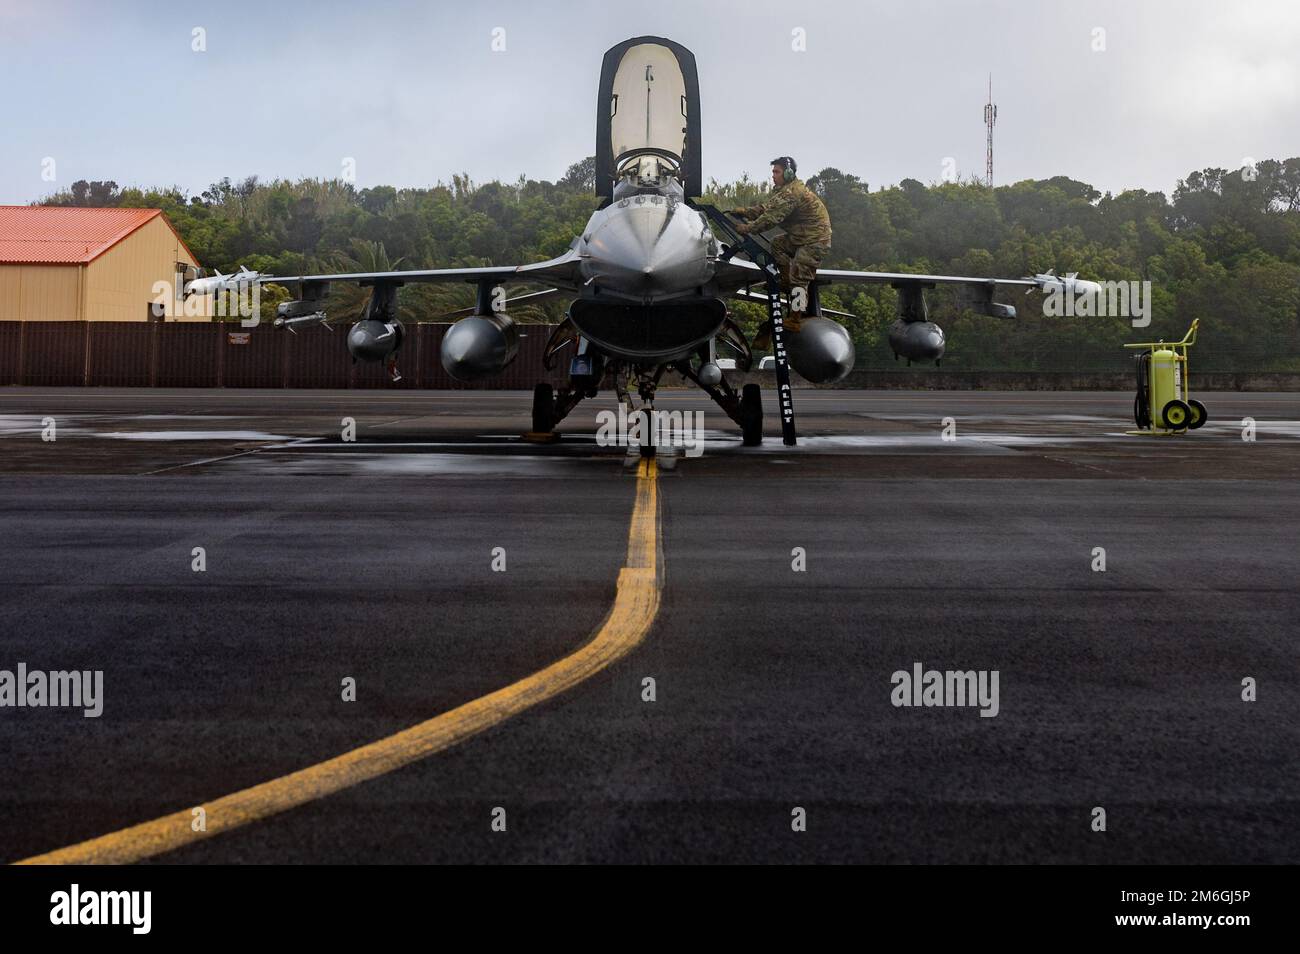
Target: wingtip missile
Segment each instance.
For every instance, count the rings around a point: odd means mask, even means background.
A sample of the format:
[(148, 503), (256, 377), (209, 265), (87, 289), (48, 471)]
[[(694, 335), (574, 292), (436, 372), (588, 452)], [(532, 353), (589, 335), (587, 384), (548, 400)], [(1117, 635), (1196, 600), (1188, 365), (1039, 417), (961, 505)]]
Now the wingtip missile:
[(251, 270), (241, 265), (238, 271), (226, 275), (217, 270), (213, 276), (193, 279), (184, 286), (184, 297), (196, 294), (206, 295), (224, 291), (238, 291), (241, 287), (254, 283), (262, 283), (274, 279), (274, 276)]
[(1052, 268), (1045, 273), (1036, 274), (1027, 279), (1036, 283), (1039, 290), (1045, 293), (1058, 292), (1074, 295), (1098, 295), (1102, 290), (1100, 283), (1091, 280), (1079, 279), (1076, 272), (1070, 272), (1063, 276), (1057, 276)]

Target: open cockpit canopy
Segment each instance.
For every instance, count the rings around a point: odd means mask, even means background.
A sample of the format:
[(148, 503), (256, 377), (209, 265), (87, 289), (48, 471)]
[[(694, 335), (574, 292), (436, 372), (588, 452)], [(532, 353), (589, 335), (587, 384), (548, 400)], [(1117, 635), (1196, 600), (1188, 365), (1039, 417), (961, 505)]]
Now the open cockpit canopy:
[(676, 178), (688, 196), (700, 195), (699, 92), (694, 56), (689, 50), (669, 40), (656, 37), (638, 37), (615, 46), (606, 53), (602, 67), (597, 117), (596, 192), (608, 199), (613, 197), (615, 182), (625, 180), (644, 182)]

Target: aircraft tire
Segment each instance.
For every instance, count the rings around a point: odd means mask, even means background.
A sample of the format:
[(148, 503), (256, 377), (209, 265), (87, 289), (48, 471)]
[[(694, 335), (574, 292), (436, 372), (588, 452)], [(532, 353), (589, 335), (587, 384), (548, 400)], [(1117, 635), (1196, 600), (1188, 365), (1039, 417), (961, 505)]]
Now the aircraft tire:
[(534, 389), (532, 411), (532, 430), (536, 433), (548, 433), (552, 430), (554, 414), (554, 390), (552, 385), (548, 383), (537, 383)]
[(745, 384), (742, 389), (740, 408), (741, 427), (744, 446), (757, 446), (761, 444), (763, 439), (763, 420), (761, 390), (758, 384)]

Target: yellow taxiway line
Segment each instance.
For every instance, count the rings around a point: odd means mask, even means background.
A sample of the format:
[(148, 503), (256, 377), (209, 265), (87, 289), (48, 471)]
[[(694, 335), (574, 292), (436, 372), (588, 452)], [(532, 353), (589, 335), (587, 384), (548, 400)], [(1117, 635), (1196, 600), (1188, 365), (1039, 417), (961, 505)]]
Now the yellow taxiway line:
[(660, 535), (658, 513), (656, 461), (647, 459), (640, 461), (625, 564), (620, 570), (613, 607), (592, 638), (576, 651), (528, 677), (405, 730), (323, 762), (201, 805), (206, 813), (206, 831), (193, 831), (195, 816), (190, 808), (18, 862), (22, 864), (123, 864), (149, 858), (274, 815), (375, 778), (446, 749), (562, 693), (624, 657), (644, 639), (656, 615), (660, 596)]

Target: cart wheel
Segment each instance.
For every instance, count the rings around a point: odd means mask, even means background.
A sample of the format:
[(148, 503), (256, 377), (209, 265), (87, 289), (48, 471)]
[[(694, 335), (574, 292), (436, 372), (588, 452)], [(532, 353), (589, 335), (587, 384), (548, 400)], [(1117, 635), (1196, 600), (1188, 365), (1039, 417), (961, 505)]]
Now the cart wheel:
[(756, 446), (762, 444), (763, 432), (761, 390), (758, 384), (747, 384), (743, 386), (740, 405), (740, 420), (744, 446)]
[(537, 383), (535, 387), (533, 396), (532, 417), (532, 431), (538, 433), (546, 433), (552, 431), (554, 412), (554, 394), (553, 385), (546, 383)]
[(1191, 414), (1188, 424), (1188, 429), (1198, 429), (1205, 423), (1208, 418), (1207, 410), (1203, 404), (1196, 400), (1188, 400), (1188, 404)]
[(1171, 400), (1163, 407), (1162, 416), (1167, 428), (1174, 430), (1181, 430), (1186, 429), (1191, 413), (1190, 409), (1187, 404), (1179, 400)]

